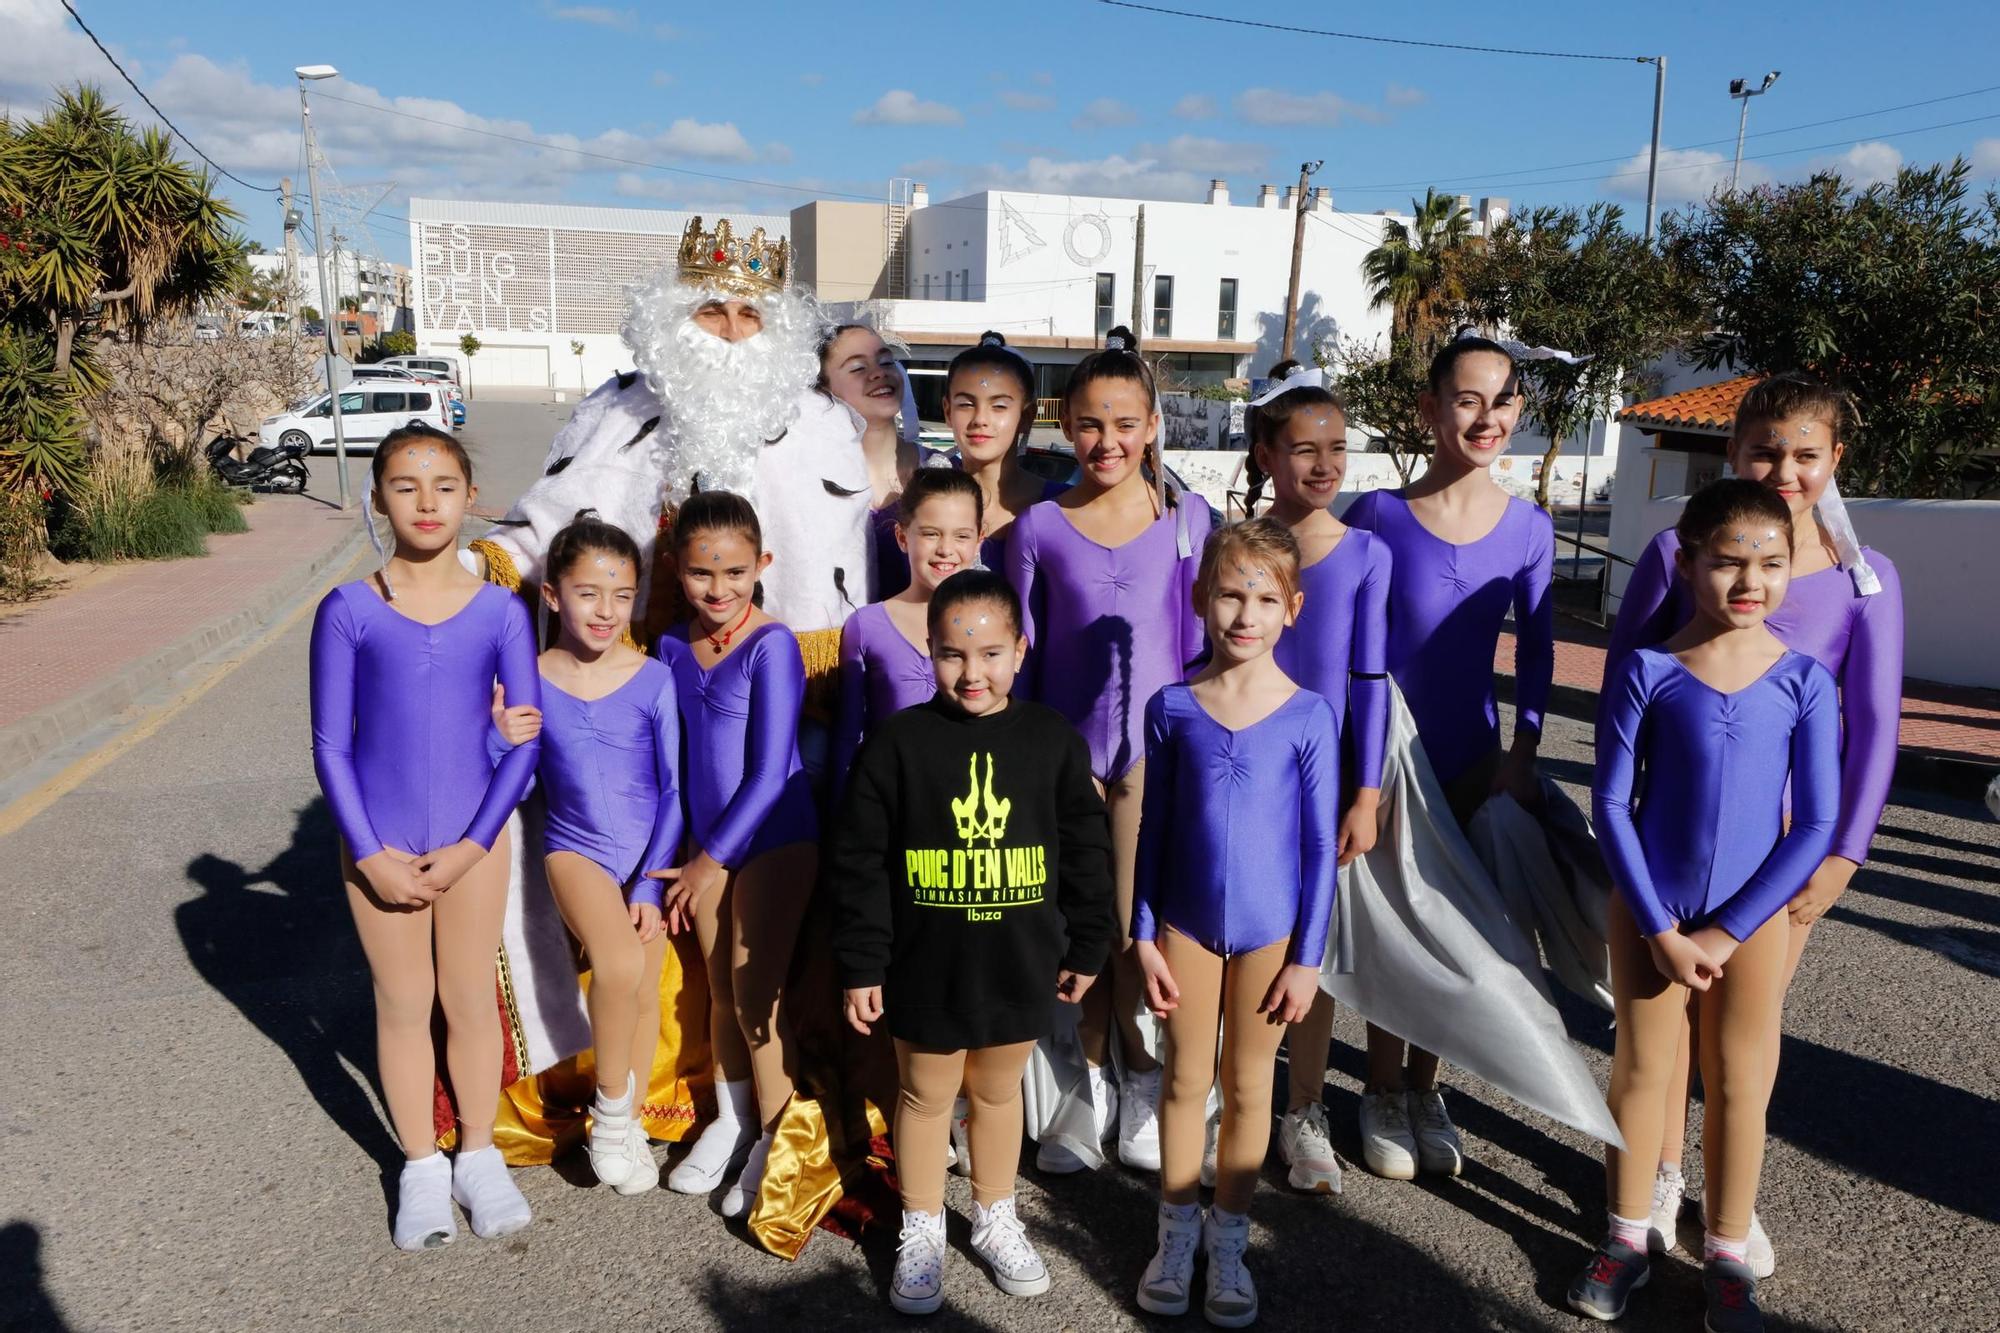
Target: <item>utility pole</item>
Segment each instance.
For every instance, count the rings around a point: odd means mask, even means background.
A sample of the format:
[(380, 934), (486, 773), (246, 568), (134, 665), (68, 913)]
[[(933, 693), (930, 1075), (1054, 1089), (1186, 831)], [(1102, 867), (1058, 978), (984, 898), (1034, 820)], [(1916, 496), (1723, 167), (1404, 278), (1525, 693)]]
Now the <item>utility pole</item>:
[(1644, 226), (1644, 239), (1650, 243), (1654, 236), (1657, 195), (1657, 180), (1661, 147), (1664, 91), (1667, 65), (1667, 56), (1659, 55), (1651, 58), (1656, 68), (1656, 83)]
[(341, 405), (341, 386), (335, 382), (334, 363), (335, 348), (334, 333), (337, 327), (338, 298), (328, 281), (326, 251), (329, 238), (322, 219), (316, 167), (317, 152), (305, 87), (306, 81), (334, 77), (337, 72), (332, 66), (300, 66), (294, 71), (299, 80), (302, 122), (313, 217), (316, 260), (322, 299), (330, 308), (321, 312), (325, 342), (324, 364), (335, 443), (337, 481), (339, 506), (344, 511), (350, 507), (348, 491), (347, 454)]
[(1300, 297), (1301, 269), (1307, 210), (1309, 204), (1308, 179), (1323, 166), (1323, 159), (1301, 163), (1296, 197), (1295, 224), (1288, 289), (1279, 356), (1280, 361), (1293, 357), (1293, 348)]
[(1135, 336), (1142, 336), (1144, 295), (1145, 206), (1141, 203), (1138, 207), (1135, 228), (1135, 243), (1132, 285), (1131, 328)]

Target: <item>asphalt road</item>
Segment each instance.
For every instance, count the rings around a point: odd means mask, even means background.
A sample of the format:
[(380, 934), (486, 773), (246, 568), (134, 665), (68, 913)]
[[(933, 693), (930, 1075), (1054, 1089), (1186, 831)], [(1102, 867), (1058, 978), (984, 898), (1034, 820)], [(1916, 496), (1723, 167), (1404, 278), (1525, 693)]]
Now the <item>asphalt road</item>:
[[(308, 621), (300, 618), (246, 655), (209, 691), (141, 736), (0, 845), (0, 1020), (8, 1073), (0, 1113), (0, 1329), (728, 1329), (876, 1327), (901, 1323), (882, 1299), (894, 1238), (859, 1247), (822, 1233), (794, 1265), (762, 1253), (696, 1198), (616, 1198), (574, 1160), (518, 1175), (538, 1217), (520, 1236), (406, 1257), (388, 1244), (388, 1189), (397, 1157), (374, 1095), (369, 986), (334, 875), (334, 832), (311, 771), (304, 699)], [(1871, 863), (1816, 937), (1791, 998), (1761, 1209), (1778, 1247), (1779, 1273), (1763, 1291), (1774, 1329), (1991, 1329), (2000, 1326), (1997, 979), (2000, 975), (2000, 838), (1977, 807), (1898, 793)], [(1462, 1179), (1396, 1185), (1350, 1169), (1342, 1196), (1294, 1197), (1271, 1170), (1254, 1204), (1253, 1264), (1269, 1329), (1572, 1329), (1588, 1326), (1561, 1306), (1562, 1292), (1600, 1228), (1604, 1187), (1593, 1145), (1461, 1077), (1448, 1092), (1470, 1159)], [(1021, 1209), (1056, 1278), (1050, 1294), (1028, 1302), (1001, 1296), (966, 1254), (967, 1187), (954, 1177), (946, 1328), (1092, 1329), (1141, 1323), (1131, 1293), (1151, 1248), (1152, 1190), (1132, 1172), (1045, 1179), (1026, 1168)], [(472, 433), (489, 504), (532, 476), (560, 408), (491, 406)], [(1626, 1321), (1635, 1330), (1699, 1328), (1700, 1285), (1691, 1265), (1668, 1261)], [(1326, 1095), (1341, 1152), (1355, 1160), (1360, 1024), (1343, 1013)], [(1557, 719), (1548, 737), (1549, 770), (1567, 783), (1587, 777), (1586, 728)], [(1578, 1006), (1571, 1028), (1602, 1075), (1610, 1036), (1603, 1018)]]

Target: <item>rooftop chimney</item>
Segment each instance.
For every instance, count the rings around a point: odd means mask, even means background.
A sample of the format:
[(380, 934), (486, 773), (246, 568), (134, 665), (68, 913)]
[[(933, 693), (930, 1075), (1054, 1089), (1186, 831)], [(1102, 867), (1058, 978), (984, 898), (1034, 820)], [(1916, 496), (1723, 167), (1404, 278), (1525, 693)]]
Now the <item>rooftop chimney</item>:
[(1276, 188), (1273, 184), (1264, 184), (1260, 188), (1257, 206), (1261, 208), (1275, 209), (1278, 205), (1278, 198)]
[(1297, 208), (1299, 203), (1299, 191), (1297, 185), (1287, 185), (1284, 190), (1283, 201), (1283, 207), (1288, 210), (1293, 210)]
[(915, 182), (912, 188), (910, 207), (915, 210), (928, 207), (930, 203), (927, 184), (922, 182)]
[(1227, 182), (1223, 179), (1211, 179), (1208, 191), (1207, 202), (1212, 205), (1227, 205), (1229, 201), (1229, 194)]
[(1311, 208), (1313, 212), (1332, 213), (1334, 210), (1330, 187), (1313, 187), (1311, 193)]
[(1470, 221), (1478, 221), (1478, 215), (1472, 212), (1472, 197), (1461, 193), (1457, 198), (1458, 207), (1464, 211)]

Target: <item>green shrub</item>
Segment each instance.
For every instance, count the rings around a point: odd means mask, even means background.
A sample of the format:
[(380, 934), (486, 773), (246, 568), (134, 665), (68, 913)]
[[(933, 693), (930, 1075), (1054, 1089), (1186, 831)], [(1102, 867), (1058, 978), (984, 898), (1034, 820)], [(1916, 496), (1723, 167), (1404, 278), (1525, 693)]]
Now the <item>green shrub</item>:
[(207, 533), (238, 533), (247, 531), (248, 525), (242, 510), (249, 497), (204, 478), (187, 486), (183, 491), (190, 505), (200, 517)]
[(50, 545), (60, 559), (103, 563), (125, 559), (169, 559), (205, 556), (209, 521), (202, 502), (189, 487), (160, 487), (138, 497), (122, 494), (90, 498), (68, 512)]

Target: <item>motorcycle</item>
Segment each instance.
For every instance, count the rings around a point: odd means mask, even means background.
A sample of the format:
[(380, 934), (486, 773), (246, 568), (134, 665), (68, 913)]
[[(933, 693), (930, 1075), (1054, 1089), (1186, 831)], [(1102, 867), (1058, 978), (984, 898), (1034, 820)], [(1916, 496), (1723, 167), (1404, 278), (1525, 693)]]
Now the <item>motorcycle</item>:
[(206, 448), (206, 457), (213, 473), (226, 484), (256, 491), (289, 491), (304, 495), (308, 479), (305, 445), (256, 446), (242, 460), (234, 456), (237, 449), (248, 441), (242, 437), (225, 433), (216, 436)]

